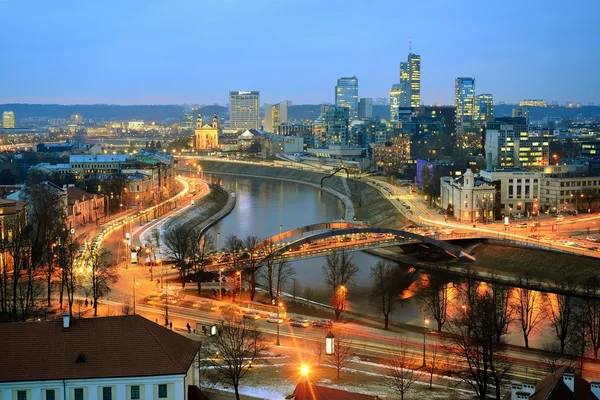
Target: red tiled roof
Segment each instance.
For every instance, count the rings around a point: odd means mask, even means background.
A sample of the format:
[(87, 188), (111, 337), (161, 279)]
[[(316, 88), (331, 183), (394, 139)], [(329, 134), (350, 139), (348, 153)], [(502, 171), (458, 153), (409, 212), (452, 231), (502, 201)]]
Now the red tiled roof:
[(375, 400), (379, 397), (340, 390), (338, 389), (329, 388), (312, 384), (306, 381), (302, 381), (297, 384), (292, 396), (293, 400)]
[(137, 315), (78, 319), (71, 318), (70, 329), (62, 329), (63, 319), (53, 321), (4, 324), (0, 324), (0, 335), (3, 345), (0, 366), (0, 382), (31, 381), (41, 380), (147, 376), (185, 374), (193, 361), (199, 349), (199, 342), (195, 342)]

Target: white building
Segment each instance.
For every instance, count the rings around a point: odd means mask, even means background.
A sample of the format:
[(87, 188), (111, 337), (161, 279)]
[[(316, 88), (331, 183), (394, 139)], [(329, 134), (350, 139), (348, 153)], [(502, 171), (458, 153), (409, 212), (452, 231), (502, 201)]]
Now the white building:
[(495, 187), (475, 176), (471, 170), (469, 168), (460, 178), (444, 177), (441, 178), (441, 203), (442, 207), (449, 210), (453, 210), (453, 214), (457, 221), (468, 222), (490, 222), (494, 220), (494, 209)]
[(188, 385), (198, 386), (199, 378), (196, 363), (200, 343), (186, 338), (138, 315), (81, 319), (71, 319), (66, 313), (62, 320), (33, 323), (0, 324), (0, 336), (4, 344), (0, 366), (0, 400), (160, 400), (187, 400)]
[(539, 171), (533, 171), (516, 168), (505, 168), (488, 171), (482, 170), (479, 174), (482, 179), (490, 184), (495, 185), (498, 193), (497, 201), (500, 203), (496, 205), (497, 212), (502, 216), (517, 216), (532, 217), (537, 215), (540, 210), (540, 183), (541, 175)]
[(229, 91), (229, 97), (230, 127), (235, 130), (256, 129), (260, 129), (261, 123), (259, 112), (259, 100), (260, 96), (259, 91)]

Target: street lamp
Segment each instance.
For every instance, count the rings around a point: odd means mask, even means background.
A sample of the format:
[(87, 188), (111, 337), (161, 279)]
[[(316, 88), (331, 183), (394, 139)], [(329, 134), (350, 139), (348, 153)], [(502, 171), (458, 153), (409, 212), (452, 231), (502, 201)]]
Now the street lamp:
[(280, 308), (284, 305), (280, 302), (278, 303), (277, 312), (277, 336), (276, 345), (280, 347)]
[(235, 299), (235, 294), (237, 290), (237, 278), (239, 278), (239, 296), (240, 296), (239, 300), (241, 301), (242, 292), (242, 282), (241, 271), (237, 270), (239, 271), (236, 271), (236, 279), (234, 279), (234, 297)]
[(139, 284), (139, 280), (138, 282), (134, 277), (133, 279), (133, 313), (135, 316), (136, 312), (136, 286), (140, 285)]
[(430, 321), (430, 320), (426, 318), (424, 319), (423, 332), (423, 367), (427, 366), (426, 365), (426, 326), (428, 326)]
[(219, 270), (219, 299), (221, 302), (222, 298), (222, 273), (224, 270), (225, 269), (221, 268)]
[(331, 355), (335, 353), (335, 337), (331, 331), (331, 329), (326, 336), (325, 341), (325, 351), (327, 355)]

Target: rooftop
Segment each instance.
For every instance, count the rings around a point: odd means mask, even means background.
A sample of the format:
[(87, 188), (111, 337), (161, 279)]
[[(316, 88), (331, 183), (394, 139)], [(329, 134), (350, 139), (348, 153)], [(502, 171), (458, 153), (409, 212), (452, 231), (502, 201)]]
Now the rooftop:
[(62, 319), (53, 321), (0, 324), (0, 333), (3, 343), (10, 343), (10, 346), (4, 346), (0, 366), (0, 382), (36, 381), (41, 380), (76, 379), (147, 376), (185, 374), (193, 361), (199, 349), (199, 342), (195, 342), (138, 315), (77, 319), (71, 318), (70, 327), (64, 330)]
[(374, 400), (379, 399), (377, 396), (367, 395), (359, 393), (350, 392), (337, 389), (329, 388), (312, 384), (304, 380), (298, 383), (294, 391), (292, 396), (287, 397), (288, 399), (299, 400)]
[(130, 156), (126, 154), (106, 155), (79, 154), (75, 155), (70, 155), (69, 159), (70, 163), (77, 162), (83, 162), (81, 163), (90, 162), (124, 162), (129, 160)]

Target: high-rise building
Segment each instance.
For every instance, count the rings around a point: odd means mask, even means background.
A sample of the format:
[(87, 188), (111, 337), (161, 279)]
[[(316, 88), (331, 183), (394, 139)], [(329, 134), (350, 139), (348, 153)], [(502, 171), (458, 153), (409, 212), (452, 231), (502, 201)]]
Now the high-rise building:
[(420, 70), (421, 59), (420, 55), (409, 53), (408, 60), (408, 71), (410, 86), (410, 107), (419, 107), (421, 102), (420, 89), (420, 79), (421, 81)]
[(358, 111), (358, 118), (361, 120), (372, 118), (373, 110), (373, 99), (371, 98), (362, 98), (359, 100)]
[(264, 129), (266, 132), (277, 133), (279, 124), (287, 124), (288, 120), (288, 101), (284, 101), (273, 105), (264, 103), (264, 110), (265, 116)]
[(402, 95), (401, 84), (393, 84), (390, 93), (390, 121), (395, 122), (393, 121), (398, 121), (399, 117), (398, 114), (398, 110), (401, 106), (402, 99)]
[(10, 129), (14, 129), (16, 124), (15, 121), (15, 116), (14, 112), (10, 111), (5, 111), (4, 113), (3, 111), (2, 122), (2, 127), (5, 128)]
[(323, 119), (323, 123), (325, 130), (325, 137), (326, 145), (329, 146), (333, 145), (346, 146), (349, 144), (348, 136), (348, 131), (350, 122), (349, 117), (349, 108), (345, 107), (331, 106), (324, 114)]
[(399, 93), (398, 95), (399, 103), (399, 107), (410, 107), (410, 76), (408, 68), (408, 62), (400, 62), (400, 82), (398, 86)]
[(481, 94), (474, 97), (474, 110), (473, 121), (480, 122), (493, 121), (494, 116), (493, 105), (493, 98), (492, 94)]
[(522, 117), (510, 118), (512, 117), (502, 117), (496, 118), (491, 122), (487, 124), (485, 142), (485, 148), (486, 160), (488, 169), (494, 167), (536, 167), (548, 165), (549, 159), (549, 141), (547, 137), (540, 137), (529, 135), (526, 118)]
[(358, 119), (358, 79), (354, 76), (352, 77), (343, 77), (338, 80), (335, 89), (335, 103), (336, 107), (345, 107), (349, 109), (349, 116), (350, 120), (354, 120)]
[(460, 77), (455, 79), (455, 99), (454, 104), (456, 108), (456, 112), (457, 124), (468, 123), (473, 121), (474, 107), (475, 79), (468, 77)]
[(230, 128), (243, 130), (250, 129), (259, 129), (261, 125), (259, 110), (259, 91), (230, 91), (229, 96)]

